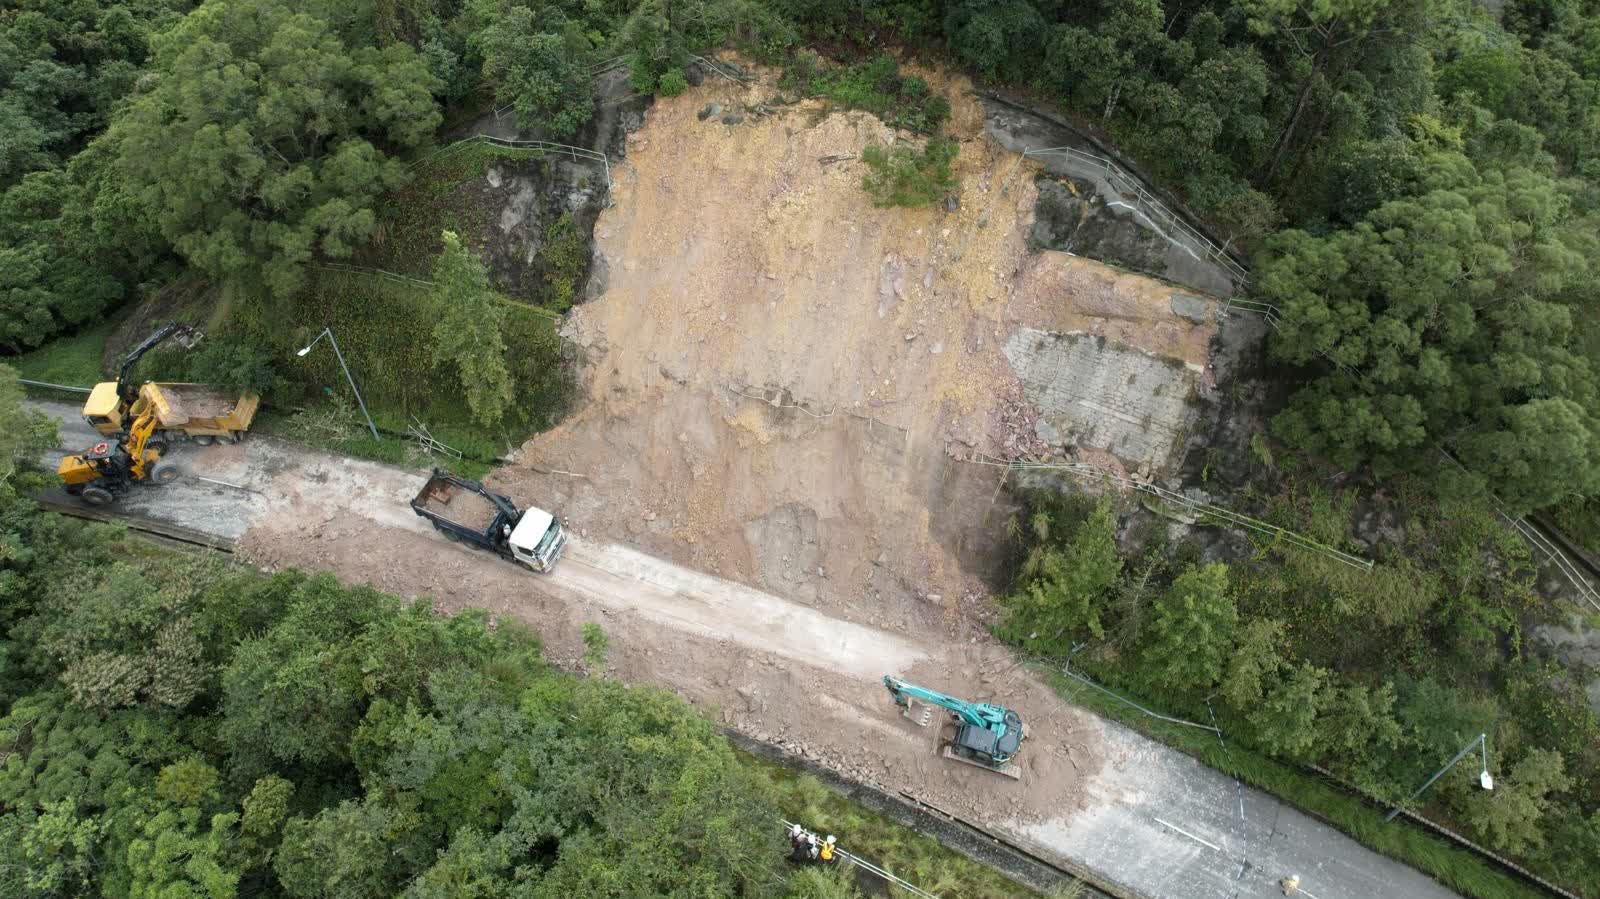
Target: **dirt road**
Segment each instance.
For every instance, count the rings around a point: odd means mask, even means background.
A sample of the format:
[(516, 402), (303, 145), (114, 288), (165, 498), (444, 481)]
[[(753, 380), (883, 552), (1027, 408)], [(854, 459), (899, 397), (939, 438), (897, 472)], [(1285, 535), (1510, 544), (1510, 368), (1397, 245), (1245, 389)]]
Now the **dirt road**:
[[(1383, 896), (1440, 898), (1451, 894), (1415, 872), (1367, 852), (1339, 834), (1172, 751), (1069, 705), (1025, 673), (1004, 649), (975, 632), (959, 641), (930, 642), (836, 619), (806, 606), (581, 534), (552, 575), (540, 576), (440, 538), (405, 505), (424, 480), (420, 473), (339, 458), (255, 436), (234, 447), (181, 447), (176, 456), (187, 476), (174, 485), (139, 490), (118, 510), (236, 540), (239, 554), (267, 570), (288, 566), (327, 571), (405, 596), (430, 596), (442, 611), (479, 608), (536, 629), (556, 662), (578, 666), (581, 624), (598, 621), (612, 639), (607, 671), (626, 682), (665, 686), (746, 733), (816, 759), (849, 777), (919, 797), (1151, 897), (1270, 896), (1275, 879), (1293, 872), (1322, 899)], [(899, 716), (876, 678), (890, 672), (967, 698), (1000, 701), (1018, 710), (1030, 725), (1020, 783), (937, 759), (933, 733)], [(61, 423), (72, 447), (89, 439), (70, 404), (38, 403)]]

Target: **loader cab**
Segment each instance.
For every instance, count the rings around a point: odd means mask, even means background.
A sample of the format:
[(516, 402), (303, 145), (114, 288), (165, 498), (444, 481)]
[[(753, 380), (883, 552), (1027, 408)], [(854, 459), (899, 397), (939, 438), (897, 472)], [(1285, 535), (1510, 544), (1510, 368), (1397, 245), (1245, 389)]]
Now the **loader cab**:
[(536, 571), (544, 573), (552, 569), (567, 542), (567, 534), (559, 521), (550, 513), (534, 507), (526, 509), (513, 529), (507, 542), (516, 561)]

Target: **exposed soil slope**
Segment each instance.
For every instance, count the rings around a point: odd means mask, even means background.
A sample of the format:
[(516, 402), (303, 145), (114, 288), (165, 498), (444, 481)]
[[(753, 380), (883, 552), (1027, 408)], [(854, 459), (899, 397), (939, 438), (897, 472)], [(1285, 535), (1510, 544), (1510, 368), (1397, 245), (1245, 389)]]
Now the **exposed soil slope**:
[[(999, 490), (1001, 471), (963, 461), (977, 453), (1006, 458), (1072, 453), (1151, 473), (1167, 465), (1185, 426), (1183, 394), (1204, 378), (1212, 333), (1211, 300), (1183, 297), (1200, 314), (1176, 315), (1174, 287), (1063, 253), (1028, 251), (1036, 194), (1034, 165), (984, 135), (984, 113), (964, 79), (922, 72), (952, 103), (960, 189), (953, 203), (917, 209), (877, 209), (860, 187), (862, 147), (896, 137), (867, 113), (829, 111), (817, 101), (778, 107), (771, 72), (746, 85), (717, 80), (651, 107), (614, 172), (614, 200), (595, 226), (597, 298), (573, 311), (566, 332), (587, 354), (587, 406), (556, 430), (533, 439), (497, 480), (514, 494), (542, 497), (586, 528), (628, 540), (683, 564), (770, 590), (849, 619), (911, 632), (961, 636), (988, 591), (981, 578), (995, 573), (995, 540), (1013, 510)], [(1092, 422), (1108, 404), (1078, 396), (1032, 397), (1007, 356), (1006, 343), (1021, 329), (1093, 341), (1075, 364), (1107, 368), (1114, 353), (1162, 361), (1179, 420), (1154, 422), (1167, 439), (1147, 445)], [(1091, 382), (1049, 360), (1028, 382)], [(1120, 411), (1135, 431), (1168, 407)], [(1138, 449), (1119, 463), (1119, 446)]]

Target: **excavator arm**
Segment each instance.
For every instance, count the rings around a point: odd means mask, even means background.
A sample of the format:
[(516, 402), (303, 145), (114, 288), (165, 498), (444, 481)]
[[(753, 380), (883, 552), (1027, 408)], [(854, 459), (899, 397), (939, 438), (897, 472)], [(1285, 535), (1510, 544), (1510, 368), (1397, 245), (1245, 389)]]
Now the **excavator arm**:
[(907, 707), (909, 699), (916, 699), (948, 710), (967, 724), (982, 728), (988, 728), (994, 720), (999, 720), (999, 716), (992, 718), (984, 714), (985, 710), (993, 708), (984, 704), (970, 703), (933, 690), (914, 685), (890, 675), (885, 675), (883, 681), (897, 705)]

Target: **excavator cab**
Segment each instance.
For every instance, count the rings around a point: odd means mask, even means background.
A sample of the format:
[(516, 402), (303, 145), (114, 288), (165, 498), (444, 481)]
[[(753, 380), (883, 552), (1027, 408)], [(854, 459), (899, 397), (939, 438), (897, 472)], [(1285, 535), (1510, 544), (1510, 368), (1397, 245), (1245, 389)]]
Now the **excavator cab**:
[(1021, 746), (1023, 735), (1022, 723), (1019, 716), (1008, 709), (1004, 716), (1004, 732), (963, 724), (957, 727), (949, 743), (957, 752), (970, 758), (981, 759), (990, 767), (997, 767), (1008, 763)]

